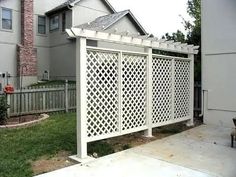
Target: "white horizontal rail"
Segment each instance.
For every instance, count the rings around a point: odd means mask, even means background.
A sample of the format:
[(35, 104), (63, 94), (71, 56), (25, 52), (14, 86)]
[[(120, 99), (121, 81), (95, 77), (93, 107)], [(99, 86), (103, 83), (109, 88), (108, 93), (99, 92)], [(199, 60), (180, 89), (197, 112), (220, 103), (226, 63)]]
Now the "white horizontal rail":
[(139, 46), (148, 48), (150, 47), (154, 49), (156, 49), (173, 52), (179, 53), (192, 54), (197, 54), (198, 52), (198, 46), (196, 46), (184, 44), (179, 45), (179, 43), (177, 44), (172, 41), (164, 41), (156, 40), (153, 38), (142, 38), (142, 36), (138, 37), (131, 36), (105, 32), (89, 30), (85, 29), (77, 28), (72, 28), (70, 29), (66, 29), (67, 34), (71, 37), (69, 38), (83, 37), (88, 39), (104, 41), (129, 45)]
[(191, 61), (191, 59), (189, 58), (178, 57), (172, 56), (161, 55), (157, 54), (153, 54), (153, 57), (167, 59), (171, 59), (169, 60), (173, 59), (182, 60)]
[(148, 54), (144, 52), (139, 52), (124, 50), (118, 50), (114, 49), (116, 50), (112, 49), (104, 48), (97, 47), (93, 47), (87, 46), (87, 50), (88, 49), (96, 51), (102, 51), (114, 53), (122, 53), (129, 54), (142, 55), (147, 56)]

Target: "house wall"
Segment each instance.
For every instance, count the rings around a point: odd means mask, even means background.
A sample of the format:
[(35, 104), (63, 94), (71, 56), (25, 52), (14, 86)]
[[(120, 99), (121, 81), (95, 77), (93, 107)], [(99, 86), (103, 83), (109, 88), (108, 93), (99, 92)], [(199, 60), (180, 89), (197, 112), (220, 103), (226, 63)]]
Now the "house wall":
[(236, 29), (236, 25), (235, 21), (236, 17), (236, 0), (215, 0), (214, 2), (207, 0), (202, 0), (202, 81), (204, 93), (204, 120), (206, 124), (220, 125), (227, 127), (233, 127), (232, 117), (236, 117), (236, 74), (235, 70), (236, 64), (236, 37), (235, 33)]
[[(0, 59), (0, 72), (8, 72), (14, 77), (10, 79), (12, 84), (16, 85), (17, 67), (17, 44), (20, 44), (21, 40), (21, 6), (20, 0), (4, 0), (0, 2), (0, 20), (2, 12), (1, 11), (2, 7), (12, 9), (12, 13), (13, 17), (12, 21), (13, 25), (13, 29), (9, 31), (1, 29), (1, 19), (0, 22), (0, 54), (1, 52)], [(49, 70), (50, 64), (50, 43), (49, 32), (47, 28), (47, 35), (39, 35), (37, 32), (37, 23), (38, 15), (43, 15), (49, 10), (62, 3), (67, 0), (59, 0), (55, 1), (51, 0), (34, 0), (34, 43), (37, 50), (37, 61), (38, 75), (41, 76), (44, 70)], [(48, 21), (46, 26), (48, 27)]]
[[(58, 1), (50, 0), (34, 0), (34, 18), (35, 26), (34, 24), (35, 38), (35, 47), (37, 48), (38, 66), (38, 76), (40, 80), (45, 70), (50, 72), (51, 54), (51, 46), (54, 45), (58, 45), (58, 43), (61, 43), (62, 38), (65, 42), (65, 35), (60, 35), (62, 34), (61, 29), (61, 25), (60, 27), (60, 31), (53, 33), (49, 31), (49, 18), (46, 18), (47, 22), (46, 23), (46, 35), (38, 34), (38, 26), (37, 28), (38, 20), (38, 16), (40, 15), (44, 16), (46, 12), (67, 1), (68, 0), (56, 0)], [(59, 41), (55, 44), (51, 44), (53, 37), (57, 40), (54, 41)], [(67, 21), (71, 23), (71, 18), (67, 17)]]
[[(125, 32), (129, 32), (129, 34), (138, 34), (138, 31), (134, 24), (133, 24), (127, 16), (126, 16), (118, 22), (113, 25), (106, 30), (108, 32), (114, 33), (114, 31), (117, 31), (117, 33)], [(98, 47), (103, 48), (107, 48), (119, 50), (133, 51), (136, 52), (144, 52), (144, 48), (137, 47), (133, 46), (123, 45), (111, 43), (100, 41), (98, 43)]]
[[(75, 42), (67, 39), (68, 35), (66, 33), (62, 33), (59, 29), (59, 31), (51, 32), (50, 35), (50, 44), (51, 48), (50, 59), (50, 75), (52, 79), (70, 79), (75, 80), (76, 69), (75, 62)], [(100, 16), (109, 14), (110, 11), (104, 4), (101, 0), (85, 0), (78, 3), (73, 7), (72, 11), (67, 11), (67, 22), (70, 22), (66, 25), (68, 29), (69, 28), (91, 21)], [(87, 45), (97, 45), (90, 41)]]
[(127, 31), (132, 34), (138, 34), (138, 31), (134, 24), (132, 23), (128, 16), (125, 16), (125, 17), (121, 19), (121, 20), (110, 27), (106, 31), (113, 33), (114, 33), (115, 29), (119, 32), (125, 32)]
[[(59, 13), (60, 21), (60, 28), (56, 31), (49, 31), (49, 17), (46, 18), (47, 21), (46, 26), (46, 34), (44, 35), (38, 34), (38, 16), (44, 16), (46, 12), (63, 3), (68, 0), (34, 0), (34, 45), (37, 50), (37, 69), (38, 79), (41, 79), (45, 70), (49, 71), (51, 78), (62, 79), (66, 78), (69, 79), (75, 77), (75, 42), (67, 39), (68, 35), (64, 32), (61, 31), (62, 27), (61, 20), (62, 16), (62, 12)], [(20, 0), (5, 0), (0, 2), (0, 7), (5, 7), (13, 9), (13, 31), (7, 31), (0, 30), (0, 63), (0, 72), (8, 71), (13, 76), (17, 76), (16, 67), (17, 50), (16, 46), (21, 42), (21, 23), (20, 25), (21, 18)], [(69, 28), (91, 21), (100, 16), (106, 15), (112, 13), (101, 0), (83, 0), (75, 5), (72, 10), (66, 10), (66, 28)], [(119, 22), (107, 30), (113, 32), (116, 27), (120, 33), (121, 31), (127, 30), (131, 33), (138, 33), (134, 25), (126, 17)], [(124, 50), (143, 51), (142, 49), (134, 47), (120, 45), (101, 42), (98, 44), (95, 42), (88, 41), (88, 45), (108, 48), (112, 48)], [(26, 84), (28, 84), (28, 79), (24, 79)], [(15, 83), (17, 82), (13, 79), (10, 79)]]
[(13, 29), (8, 31), (9, 30), (6, 30), (2, 29), (2, 21), (0, 20), (0, 69), (0, 73), (3, 72), (9, 72), (12, 76), (16, 76), (17, 62), (16, 63), (17, 53), (17, 44), (20, 43), (21, 38), (20, 37), (20, 31), (21, 33), (20, 26), (20, 1), (10, 0), (6, 1), (1, 1), (0, 4), (0, 18), (1, 20), (2, 11), (2, 7), (12, 9), (12, 21)]
[(101, 0), (84, 0), (80, 2), (74, 5), (76, 6), (73, 8), (73, 12), (72, 16), (74, 17), (73, 20), (72, 24), (73, 26), (77, 26), (85, 23), (90, 22), (96, 19), (97, 17), (106, 15), (111, 14), (111, 12), (105, 5)]

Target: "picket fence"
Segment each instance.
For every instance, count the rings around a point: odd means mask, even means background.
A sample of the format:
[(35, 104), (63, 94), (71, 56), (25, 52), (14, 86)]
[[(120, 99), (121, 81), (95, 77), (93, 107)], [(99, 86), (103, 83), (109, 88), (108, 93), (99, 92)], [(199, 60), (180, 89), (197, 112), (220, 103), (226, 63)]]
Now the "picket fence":
[(10, 108), (8, 112), (9, 116), (13, 116), (24, 115), (44, 113), (57, 112), (61, 111), (68, 112), (76, 109), (76, 85), (74, 84), (68, 84), (66, 81), (65, 85), (60, 85), (31, 87), (25, 88), (21, 90), (15, 90), (14, 94), (8, 95), (7, 94), (7, 99), (8, 103), (10, 106)]

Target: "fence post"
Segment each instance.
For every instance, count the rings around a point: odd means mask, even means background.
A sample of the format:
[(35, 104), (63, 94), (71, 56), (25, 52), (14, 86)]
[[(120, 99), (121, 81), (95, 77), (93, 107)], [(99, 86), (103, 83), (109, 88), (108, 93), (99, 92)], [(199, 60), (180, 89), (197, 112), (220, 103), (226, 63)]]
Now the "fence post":
[(6, 100), (7, 98), (6, 102), (7, 100), (7, 105), (9, 106), (7, 110), (7, 116), (9, 119), (10, 115), (10, 104), (11, 106), (10, 99), (10, 94), (6, 94)]
[(43, 110), (46, 111), (46, 88), (45, 91), (43, 93)]
[(76, 39), (76, 80), (77, 100), (77, 157), (81, 159), (83, 159), (87, 157), (87, 139), (86, 141), (87, 135), (87, 121), (86, 114), (87, 116), (86, 107), (86, 94), (87, 90), (86, 85), (86, 63), (87, 59), (86, 42), (86, 38), (82, 37)]
[(147, 137), (152, 137), (152, 48), (147, 48), (145, 49), (148, 55), (147, 60), (147, 124), (148, 128), (145, 132), (144, 136)]
[(68, 93), (68, 80), (65, 80), (65, 93), (64, 91), (65, 95), (65, 112), (68, 113), (69, 111), (69, 106)]
[(187, 126), (193, 126), (194, 124), (194, 54), (189, 54), (188, 57), (191, 61), (190, 62), (190, 119), (187, 123)]

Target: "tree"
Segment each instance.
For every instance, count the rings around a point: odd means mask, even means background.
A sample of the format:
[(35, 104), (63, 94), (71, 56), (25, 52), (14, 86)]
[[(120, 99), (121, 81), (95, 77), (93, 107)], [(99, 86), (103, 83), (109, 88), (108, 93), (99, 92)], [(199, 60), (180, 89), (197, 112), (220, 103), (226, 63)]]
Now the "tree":
[(200, 81), (201, 79), (201, 0), (188, 0), (187, 5), (187, 11), (190, 16), (194, 19), (193, 24), (188, 21), (184, 20), (185, 25), (185, 29), (188, 30), (187, 39), (187, 43), (197, 45), (195, 46), (200, 46), (199, 51), (195, 59), (195, 80)]
[(161, 38), (169, 40), (174, 40), (176, 42), (182, 42), (182, 43), (186, 42), (185, 35), (179, 30), (178, 29), (176, 33), (172, 33), (172, 35), (171, 35), (168, 33), (167, 33)]
[(169, 40), (173, 40), (177, 42), (181, 42), (184, 43), (193, 44), (197, 46), (200, 46), (198, 55), (196, 56), (195, 61), (195, 79), (196, 81), (200, 81), (201, 79), (201, 0), (188, 0), (187, 5), (187, 11), (191, 18), (192, 17), (194, 19), (192, 23), (191, 22), (186, 20), (182, 17), (184, 26), (187, 31), (187, 35), (186, 36), (179, 30), (171, 35), (168, 33), (165, 34), (162, 38)]

